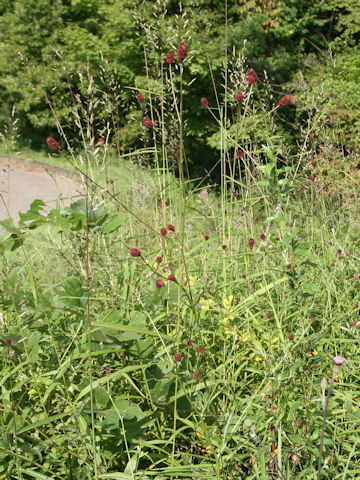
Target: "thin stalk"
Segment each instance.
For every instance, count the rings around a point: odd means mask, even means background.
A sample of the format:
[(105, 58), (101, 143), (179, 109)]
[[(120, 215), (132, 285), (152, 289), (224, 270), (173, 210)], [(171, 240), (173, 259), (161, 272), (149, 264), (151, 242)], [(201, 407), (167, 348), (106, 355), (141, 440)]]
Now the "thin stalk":
[(317, 474), (317, 480), (320, 480), (321, 476), (322, 460), (323, 449), (327, 415), (329, 402), (335, 378), (336, 378), (337, 373), (336, 369), (333, 373), (332, 377), (325, 401), (325, 403), (323, 411), (323, 418), (321, 434), (320, 440), (319, 455)]
[[(87, 190), (86, 203), (86, 244), (85, 248), (86, 264), (86, 279), (87, 301), (87, 333), (88, 353), (89, 373), (90, 395), (91, 423), (92, 447), (93, 451), (94, 471), (94, 478), (97, 479), (98, 475), (96, 455), (96, 448), (95, 425), (94, 407), (93, 384), (92, 378), (93, 374), (92, 369), (91, 340), (91, 332), (90, 309), (90, 285), (91, 269), (89, 251), (90, 238), (89, 233), (90, 226), (89, 223), (90, 217), (88, 180), (86, 183)], [(87, 158), (87, 165), (89, 162)]]

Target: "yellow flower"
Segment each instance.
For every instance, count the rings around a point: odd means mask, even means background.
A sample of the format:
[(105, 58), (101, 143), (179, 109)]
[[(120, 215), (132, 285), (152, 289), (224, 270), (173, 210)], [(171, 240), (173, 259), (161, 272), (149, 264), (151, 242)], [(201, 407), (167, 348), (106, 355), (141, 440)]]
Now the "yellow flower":
[(230, 295), (227, 299), (225, 295), (223, 297), (223, 305), (225, 309), (231, 312), (233, 311), (232, 304), (234, 298), (233, 295)]
[(226, 313), (230, 313), (230, 315), (228, 315), (223, 319), (223, 323), (225, 324), (234, 319), (234, 316), (231, 314), (233, 311), (232, 303), (234, 298), (233, 295), (230, 295), (227, 299), (225, 295), (223, 297), (223, 301), (222, 301), (224, 309), (228, 312)]
[(199, 281), (199, 279), (195, 276), (190, 275), (189, 278), (189, 282), (190, 286), (195, 286)]
[(212, 299), (202, 299), (201, 302), (201, 309), (205, 311), (211, 310), (209, 309), (212, 308), (213, 304), (214, 304), (214, 300)]

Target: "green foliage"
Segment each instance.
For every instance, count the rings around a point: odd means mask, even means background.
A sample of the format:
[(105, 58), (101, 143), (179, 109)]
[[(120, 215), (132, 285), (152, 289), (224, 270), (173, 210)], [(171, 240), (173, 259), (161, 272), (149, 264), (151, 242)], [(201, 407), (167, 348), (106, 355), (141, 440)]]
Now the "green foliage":
[[(59, 122), (65, 125), (74, 105), (74, 95), (79, 95), (85, 104), (88, 100), (79, 73), (84, 79), (89, 73), (93, 76), (95, 89), (102, 94), (103, 124), (98, 126), (99, 132), (108, 121), (113, 127), (112, 137), (119, 150), (138, 143), (140, 122), (135, 125), (132, 120), (132, 97), (127, 87), (148, 88), (144, 73), (143, 50), (146, 46), (148, 62), (155, 73), (154, 78), (161, 77), (160, 61), (168, 50), (175, 51), (180, 40), (185, 39), (190, 45), (192, 55), (186, 66), (185, 77), (188, 82), (196, 76), (196, 81), (187, 95), (184, 110), (189, 119), (189, 135), (185, 143), (190, 164), (196, 170), (199, 155), (191, 155), (197, 150), (205, 152), (200, 165), (209, 167), (209, 159), (214, 157), (214, 152), (200, 139), (215, 132), (209, 118), (205, 120), (196, 107), (201, 96), (213, 97), (209, 71), (209, 59), (217, 84), (221, 82), (221, 70), (225, 61), (224, 24), (225, 15), (223, 2), (185, 1), (181, 10), (177, 2), (168, 1), (163, 4), (138, 1), (135, 10), (132, 3), (124, 0), (100, 1), (87, 0), (10, 2), (3, 0), (0, 10), (0, 40), (2, 47), (0, 56), (1, 90), (0, 125), (5, 125), (14, 104), (19, 118), (20, 143), (37, 148), (44, 148), (44, 138), (56, 134), (57, 125), (49, 109), (49, 101), (57, 113)], [(303, 56), (330, 47), (336, 50), (357, 46), (359, 27), (359, 8), (356, 0), (333, 0), (329, 3), (316, 4), (306, 1), (273, 1), (270, 5), (262, 0), (247, 2), (237, 0), (229, 3), (228, 15), (229, 33), (229, 53), (234, 46), (238, 50), (246, 39), (249, 64), (260, 72), (266, 68), (273, 83), (288, 82), (307, 59)], [(77, 137), (68, 130), (66, 135)]]

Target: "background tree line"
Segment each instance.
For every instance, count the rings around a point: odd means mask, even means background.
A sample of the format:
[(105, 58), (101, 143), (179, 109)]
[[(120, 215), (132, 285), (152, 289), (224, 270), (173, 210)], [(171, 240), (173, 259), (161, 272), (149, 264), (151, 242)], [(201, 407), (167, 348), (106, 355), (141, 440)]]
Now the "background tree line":
[[(217, 86), (221, 85), (225, 46), (225, 13), (223, 0), (183, 0), (182, 5), (172, 0), (147, 1), (137, 0), (0, 0), (0, 127), (4, 128), (15, 105), (19, 131), (19, 145), (38, 149), (45, 148), (45, 137), (57, 134), (56, 121), (50, 107), (51, 103), (68, 137), (76, 142), (77, 134), (72, 130), (70, 118), (80, 116), (78, 101), (97, 119), (93, 127), (95, 136), (109, 124), (112, 128), (112, 142), (122, 151), (135, 147), (139, 139), (142, 112), (131, 87), (148, 90), (144, 57), (152, 74), (151, 88), (155, 88), (161, 76), (166, 52), (174, 51), (181, 40), (187, 41), (190, 51), (184, 74), (185, 83), (196, 79), (186, 91), (184, 102), (184, 116), (187, 120), (187, 150), (190, 165), (210, 165), (215, 155), (211, 140), (217, 128), (212, 118), (202, 110), (198, 99), (206, 95), (210, 103), (215, 101), (209, 69), (210, 64)], [(274, 103), (287, 92), (296, 96), (296, 108), (289, 109), (282, 123), (283, 132), (294, 143), (297, 133), (288, 126), (307, 115), (309, 95), (334, 92), (335, 98), (329, 117), (329, 126), (344, 129), (344, 140), (352, 150), (356, 149), (355, 138), (359, 131), (360, 123), (357, 113), (360, 95), (360, 58), (358, 49), (360, 34), (360, 3), (356, 0), (331, 0), (315, 2), (308, 0), (228, 0), (228, 51), (241, 51), (246, 40), (246, 64), (255, 69), (263, 81), (265, 69), (269, 80), (269, 94)], [(89, 94), (89, 79), (93, 76), (94, 99)]]

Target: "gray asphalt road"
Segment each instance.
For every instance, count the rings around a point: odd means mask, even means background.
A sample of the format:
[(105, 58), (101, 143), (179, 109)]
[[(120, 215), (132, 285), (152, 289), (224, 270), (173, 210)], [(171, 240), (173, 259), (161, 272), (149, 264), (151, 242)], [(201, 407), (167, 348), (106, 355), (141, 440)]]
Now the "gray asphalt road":
[(12, 217), (16, 224), (19, 219), (18, 212), (26, 212), (29, 208), (33, 200), (40, 199), (44, 201), (50, 209), (56, 206), (56, 200), (59, 198), (63, 205), (67, 206), (78, 198), (82, 193), (82, 186), (64, 170), (48, 166), (48, 171), (46, 171), (46, 167), (38, 163), (26, 160), (19, 160), (0, 158), (0, 220)]

